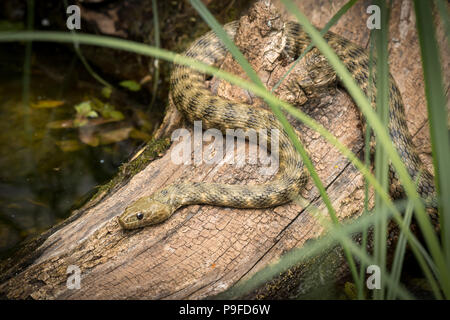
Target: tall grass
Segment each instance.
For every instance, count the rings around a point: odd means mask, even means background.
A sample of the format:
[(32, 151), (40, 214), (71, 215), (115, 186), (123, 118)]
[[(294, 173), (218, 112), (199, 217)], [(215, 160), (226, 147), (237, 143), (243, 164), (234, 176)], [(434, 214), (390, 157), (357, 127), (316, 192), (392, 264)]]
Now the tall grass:
[[(247, 81), (231, 74), (189, 58), (158, 48), (115, 38), (82, 34), (71, 35), (61, 32), (32, 32), (0, 33), (0, 41), (48, 41), (73, 42), (125, 50), (184, 65), (230, 82), (252, 92), (266, 101), (280, 121), (304, 161), (332, 219), (331, 225), (321, 219), (322, 214), (317, 214), (319, 222), (326, 226), (327, 235), (302, 249), (295, 249), (280, 258), (279, 262), (258, 272), (249, 280), (240, 283), (224, 296), (231, 297), (238, 296), (253, 289), (291, 267), (328, 248), (336, 242), (344, 248), (351, 271), (361, 297), (364, 287), (362, 269), (358, 275), (353, 257), (357, 258), (363, 265), (380, 264), (383, 270), (383, 289), (374, 298), (384, 298), (387, 291), (387, 298), (414, 298), (399, 281), (406, 242), (411, 249), (432, 288), (435, 298), (450, 298), (450, 244), (449, 189), (450, 175), (446, 164), (450, 163), (449, 147), (446, 119), (447, 119), (437, 45), (435, 40), (431, 9), (426, 2), (415, 0), (415, 8), (422, 55), (435, 173), (435, 178), (438, 191), (443, 246), (441, 246), (413, 182), (391, 141), (387, 129), (387, 107), (388, 95), (386, 89), (389, 84), (387, 58), (388, 28), (387, 9), (383, 0), (378, 1), (383, 13), (383, 28), (375, 35), (378, 60), (377, 67), (377, 111), (373, 110), (370, 101), (357, 85), (344, 65), (322, 37), (323, 32), (318, 32), (290, 0), (281, 0), (287, 8), (293, 14), (311, 38), (313, 43), (327, 59), (362, 112), (369, 127), (375, 134), (377, 144), (376, 157), (376, 177), (371, 173), (367, 162), (363, 164), (354, 154), (326, 129), (301, 111), (280, 100), (264, 87), (254, 71), (208, 10), (200, 1), (192, 0), (192, 4), (227, 47), (253, 82)], [(303, 146), (281, 110), (286, 111), (317, 132), (341, 152), (359, 170), (376, 194), (375, 208), (349, 225), (340, 225), (335, 210), (317, 173)], [(400, 213), (405, 210), (392, 202), (387, 191), (387, 169), (389, 162), (395, 168), (407, 195), (406, 220)], [(392, 217), (397, 223), (402, 233), (395, 255), (391, 274), (386, 267), (386, 220)], [(351, 233), (366, 231), (370, 226), (374, 227), (376, 255), (372, 256), (352, 240)], [(412, 211), (414, 213), (427, 247), (423, 247), (409, 229)], [(335, 22), (356, 1), (349, 1), (330, 22)]]
[[(73, 42), (73, 46), (76, 54), (85, 68), (92, 77), (98, 82), (104, 86), (108, 88), (113, 88), (113, 86), (107, 81), (94, 71), (84, 56), (81, 50), (79, 43), (74, 38)], [(65, 7), (69, 7), (68, 0), (64, 0), (64, 3)], [(70, 31), (74, 36), (76, 33), (75, 29)]]
[[(308, 154), (297, 135), (278, 105), (270, 101), (266, 100), (271, 109), (278, 119), (294, 145), (296, 149), (300, 154), (305, 165), (315, 185), (319, 191), (321, 197), (327, 208), (330, 217), (335, 224), (339, 224), (336, 212), (326, 191), (325, 187), (320, 179)], [(200, 0), (191, 0), (191, 4), (199, 13), (226, 46), (227, 48), (246, 73), (249, 78), (258, 86), (262, 89), (265, 88), (258, 76), (244, 56), (215, 19)], [(347, 247), (344, 244), (344, 251), (352, 273), (355, 279), (357, 278), (357, 272), (356, 265)], [(345, 7), (349, 8), (350, 6)]]
[[(374, 80), (373, 82), (374, 73), (373, 69), (374, 65), (374, 45), (375, 39), (374, 34), (371, 30), (369, 41), (369, 76), (368, 93), (368, 97), (369, 101), (373, 101), (374, 89)], [(364, 158), (364, 163), (368, 168), (370, 165), (370, 156), (371, 148), (370, 143), (372, 135), (372, 131), (370, 125), (370, 123), (366, 123), (365, 137)], [(366, 178), (364, 181), (364, 210), (363, 214), (369, 214), (369, 184)], [(368, 230), (365, 227), (361, 233), (361, 247), (366, 249), (367, 245)], [(364, 280), (366, 272), (366, 265), (361, 262), (360, 269), (360, 281)], [(364, 286), (357, 286), (357, 290), (358, 299), (364, 299)]]

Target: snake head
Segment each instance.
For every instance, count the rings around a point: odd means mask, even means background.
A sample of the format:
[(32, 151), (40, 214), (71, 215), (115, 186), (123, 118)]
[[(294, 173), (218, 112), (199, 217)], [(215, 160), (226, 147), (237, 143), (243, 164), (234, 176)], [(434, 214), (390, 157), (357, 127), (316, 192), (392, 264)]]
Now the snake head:
[(151, 197), (144, 197), (139, 199), (126, 208), (124, 212), (118, 219), (120, 224), (123, 229), (133, 229), (140, 228), (145, 226), (159, 223), (169, 218), (173, 212), (173, 210), (171, 206), (165, 203), (163, 203)]

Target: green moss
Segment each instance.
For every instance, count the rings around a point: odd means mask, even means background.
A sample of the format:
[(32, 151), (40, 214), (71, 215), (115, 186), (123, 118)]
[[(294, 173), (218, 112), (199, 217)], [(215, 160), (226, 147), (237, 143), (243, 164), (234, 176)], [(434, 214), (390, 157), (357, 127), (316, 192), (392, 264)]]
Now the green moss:
[(117, 175), (111, 180), (107, 183), (99, 187), (98, 191), (92, 198), (91, 202), (97, 199), (100, 195), (104, 195), (108, 193), (113, 189), (124, 184), (127, 181), (136, 174), (145, 168), (149, 163), (162, 155), (169, 147), (171, 143), (170, 138), (164, 138), (160, 139), (152, 140), (146, 144), (143, 150), (139, 151), (129, 162), (122, 164)]

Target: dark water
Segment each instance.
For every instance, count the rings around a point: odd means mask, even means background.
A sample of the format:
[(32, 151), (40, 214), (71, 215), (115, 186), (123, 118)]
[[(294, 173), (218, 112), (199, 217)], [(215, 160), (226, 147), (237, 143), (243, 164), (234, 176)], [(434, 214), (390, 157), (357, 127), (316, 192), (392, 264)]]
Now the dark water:
[[(121, 101), (119, 106), (115, 106), (116, 101), (101, 94), (102, 87), (87, 73), (75, 55), (68, 49), (49, 50), (41, 45), (33, 45), (28, 91), (24, 86), (23, 66), (24, 60), (24, 45), (0, 46), (0, 258), (6, 257), (26, 239), (40, 233), (68, 216), (72, 210), (94, 193), (97, 186), (109, 181), (116, 172), (119, 165), (128, 159), (135, 149), (145, 142), (145, 134), (150, 135), (148, 123), (156, 119), (142, 119), (135, 121), (136, 117), (147, 117), (145, 108)], [(125, 117), (119, 121), (105, 121), (100, 113), (96, 118), (82, 117), (82, 121), (99, 121), (89, 125), (74, 127), (65, 127), (59, 123), (69, 123), (77, 118), (76, 104), (95, 99), (108, 103)], [(64, 103), (57, 107), (41, 107), (47, 103)], [(146, 123), (146, 129), (140, 127), (138, 123)], [(139, 135), (139, 139), (132, 138)]]

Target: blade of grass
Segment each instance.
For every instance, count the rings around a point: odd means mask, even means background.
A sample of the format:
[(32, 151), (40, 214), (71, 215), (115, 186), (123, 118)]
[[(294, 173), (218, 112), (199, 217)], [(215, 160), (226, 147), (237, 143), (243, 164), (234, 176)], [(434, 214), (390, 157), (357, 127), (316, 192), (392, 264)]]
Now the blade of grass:
[[(369, 101), (374, 101), (373, 92), (373, 82), (374, 48), (374, 39), (373, 32), (371, 32), (369, 42), (369, 76), (368, 95)], [(371, 147), (370, 143), (372, 134), (370, 124), (366, 122), (365, 131), (364, 160), (365, 167), (370, 167), (370, 159)], [(364, 214), (367, 214), (369, 211), (369, 182), (365, 177), (364, 182)], [(361, 247), (366, 249), (367, 243), (367, 229), (362, 230), (362, 238)], [(360, 274), (360, 278), (362, 282), (365, 275), (365, 265), (361, 263)], [(364, 290), (358, 290), (358, 299), (364, 299)]]
[[(104, 36), (82, 34), (72, 35), (62, 32), (0, 32), (0, 42), (25, 41), (49, 41), (70, 43), (75, 36), (77, 41), (86, 45), (94, 45), (127, 51), (150, 56), (187, 66), (201, 72), (215, 76), (254, 93), (257, 96), (269, 101), (274, 104), (278, 104), (284, 109), (311, 128), (316, 131), (340, 151), (343, 155), (349, 159), (379, 194), (383, 197), (392, 213), (397, 223), (402, 227), (403, 225), (400, 213), (393, 203), (388, 194), (383, 190), (378, 182), (367, 167), (358, 159), (356, 155), (321, 125), (298, 109), (285, 102), (280, 100), (267, 90), (231, 74), (188, 57), (184, 56), (162, 49), (127, 40)], [(431, 272), (428, 265), (433, 266), (433, 261), (425, 261), (426, 253), (409, 229), (402, 229), (410, 242), (412, 250), (424, 270), (428, 280), (433, 281), (435, 279), (428, 277)]]
[(185, 65), (204, 73), (216, 76), (242, 88), (250, 91), (273, 104), (277, 104), (311, 128), (316, 131), (334, 146), (346, 157), (351, 161), (369, 182), (373, 186), (376, 191), (380, 193), (400, 220), (401, 218), (400, 214), (396, 209), (388, 195), (381, 187), (370, 171), (358, 158), (353, 152), (344, 145), (325, 128), (300, 110), (279, 99), (265, 89), (224, 71), (208, 65), (191, 58), (187, 57), (165, 50), (126, 40), (111, 37), (94, 35), (78, 34), (71, 37), (67, 33), (61, 32), (0, 32), (0, 42), (23, 41), (43, 41), (72, 42), (72, 38), (75, 37), (79, 43), (87, 45), (95, 45), (133, 52), (139, 54), (152, 56), (175, 63)]
[[(448, 271), (450, 268), (450, 169), (449, 165), (450, 161), (450, 142), (448, 133), (447, 122), (448, 117), (441, 68), (438, 46), (436, 40), (431, 6), (427, 3), (415, 0), (414, 2), (419, 40), (420, 44), (425, 85), (425, 89), (429, 118), (429, 124), (432, 146), (432, 150), (436, 189), (438, 196), (442, 241), (446, 258), (446, 265)], [(447, 282), (444, 286), (446, 298), (450, 299), (450, 280), (446, 278)]]
[[(338, 10), (338, 12), (329, 20), (325, 26), (320, 32), (321, 35), (325, 35), (332, 26), (337, 23), (338, 20), (355, 4), (357, 0), (350, 0)], [(311, 42), (307, 47), (295, 61), (289, 69), (280, 79), (274, 86), (271, 91), (274, 92), (279, 86), (292, 71), (300, 60), (315, 46)]]
[(414, 202), (416, 218), (428, 247), (437, 266), (438, 266), (440, 282), (447, 293), (450, 294), (450, 272), (446, 266), (445, 259), (440, 247), (438, 239), (431, 224), (429, 216), (426, 214), (424, 206), (419, 196), (404, 164), (394, 147), (387, 131), (373, 109), (362, 91), (357, 85), (348, 71), (320, 34), (290, 0), (281, 0), (291, 13), (293, 13), (317, 47), (327, 59), (338, 75), (349, 93), (360, 108), (366, 119), (370, 124), (377, 137), (377, 142), (382, 144), (392, 163), (398, 175), (408, 197)]
[[(403, 234), (400, 234), (395, 251), (394, 256), (393, 264), (391, 270), (392, 275), (394, 284), (400, 283), (400, 277), (403, 264), (406, 247), (406, 239)], [(409, 202), (406, 210), (405, 217), (405, 226), (409, 228), (412, 217), (413, 207), (413, 203)], [(395, 298), (394, 292), (389, 287), (387, 294), (387, 299), (391, 300)]]

